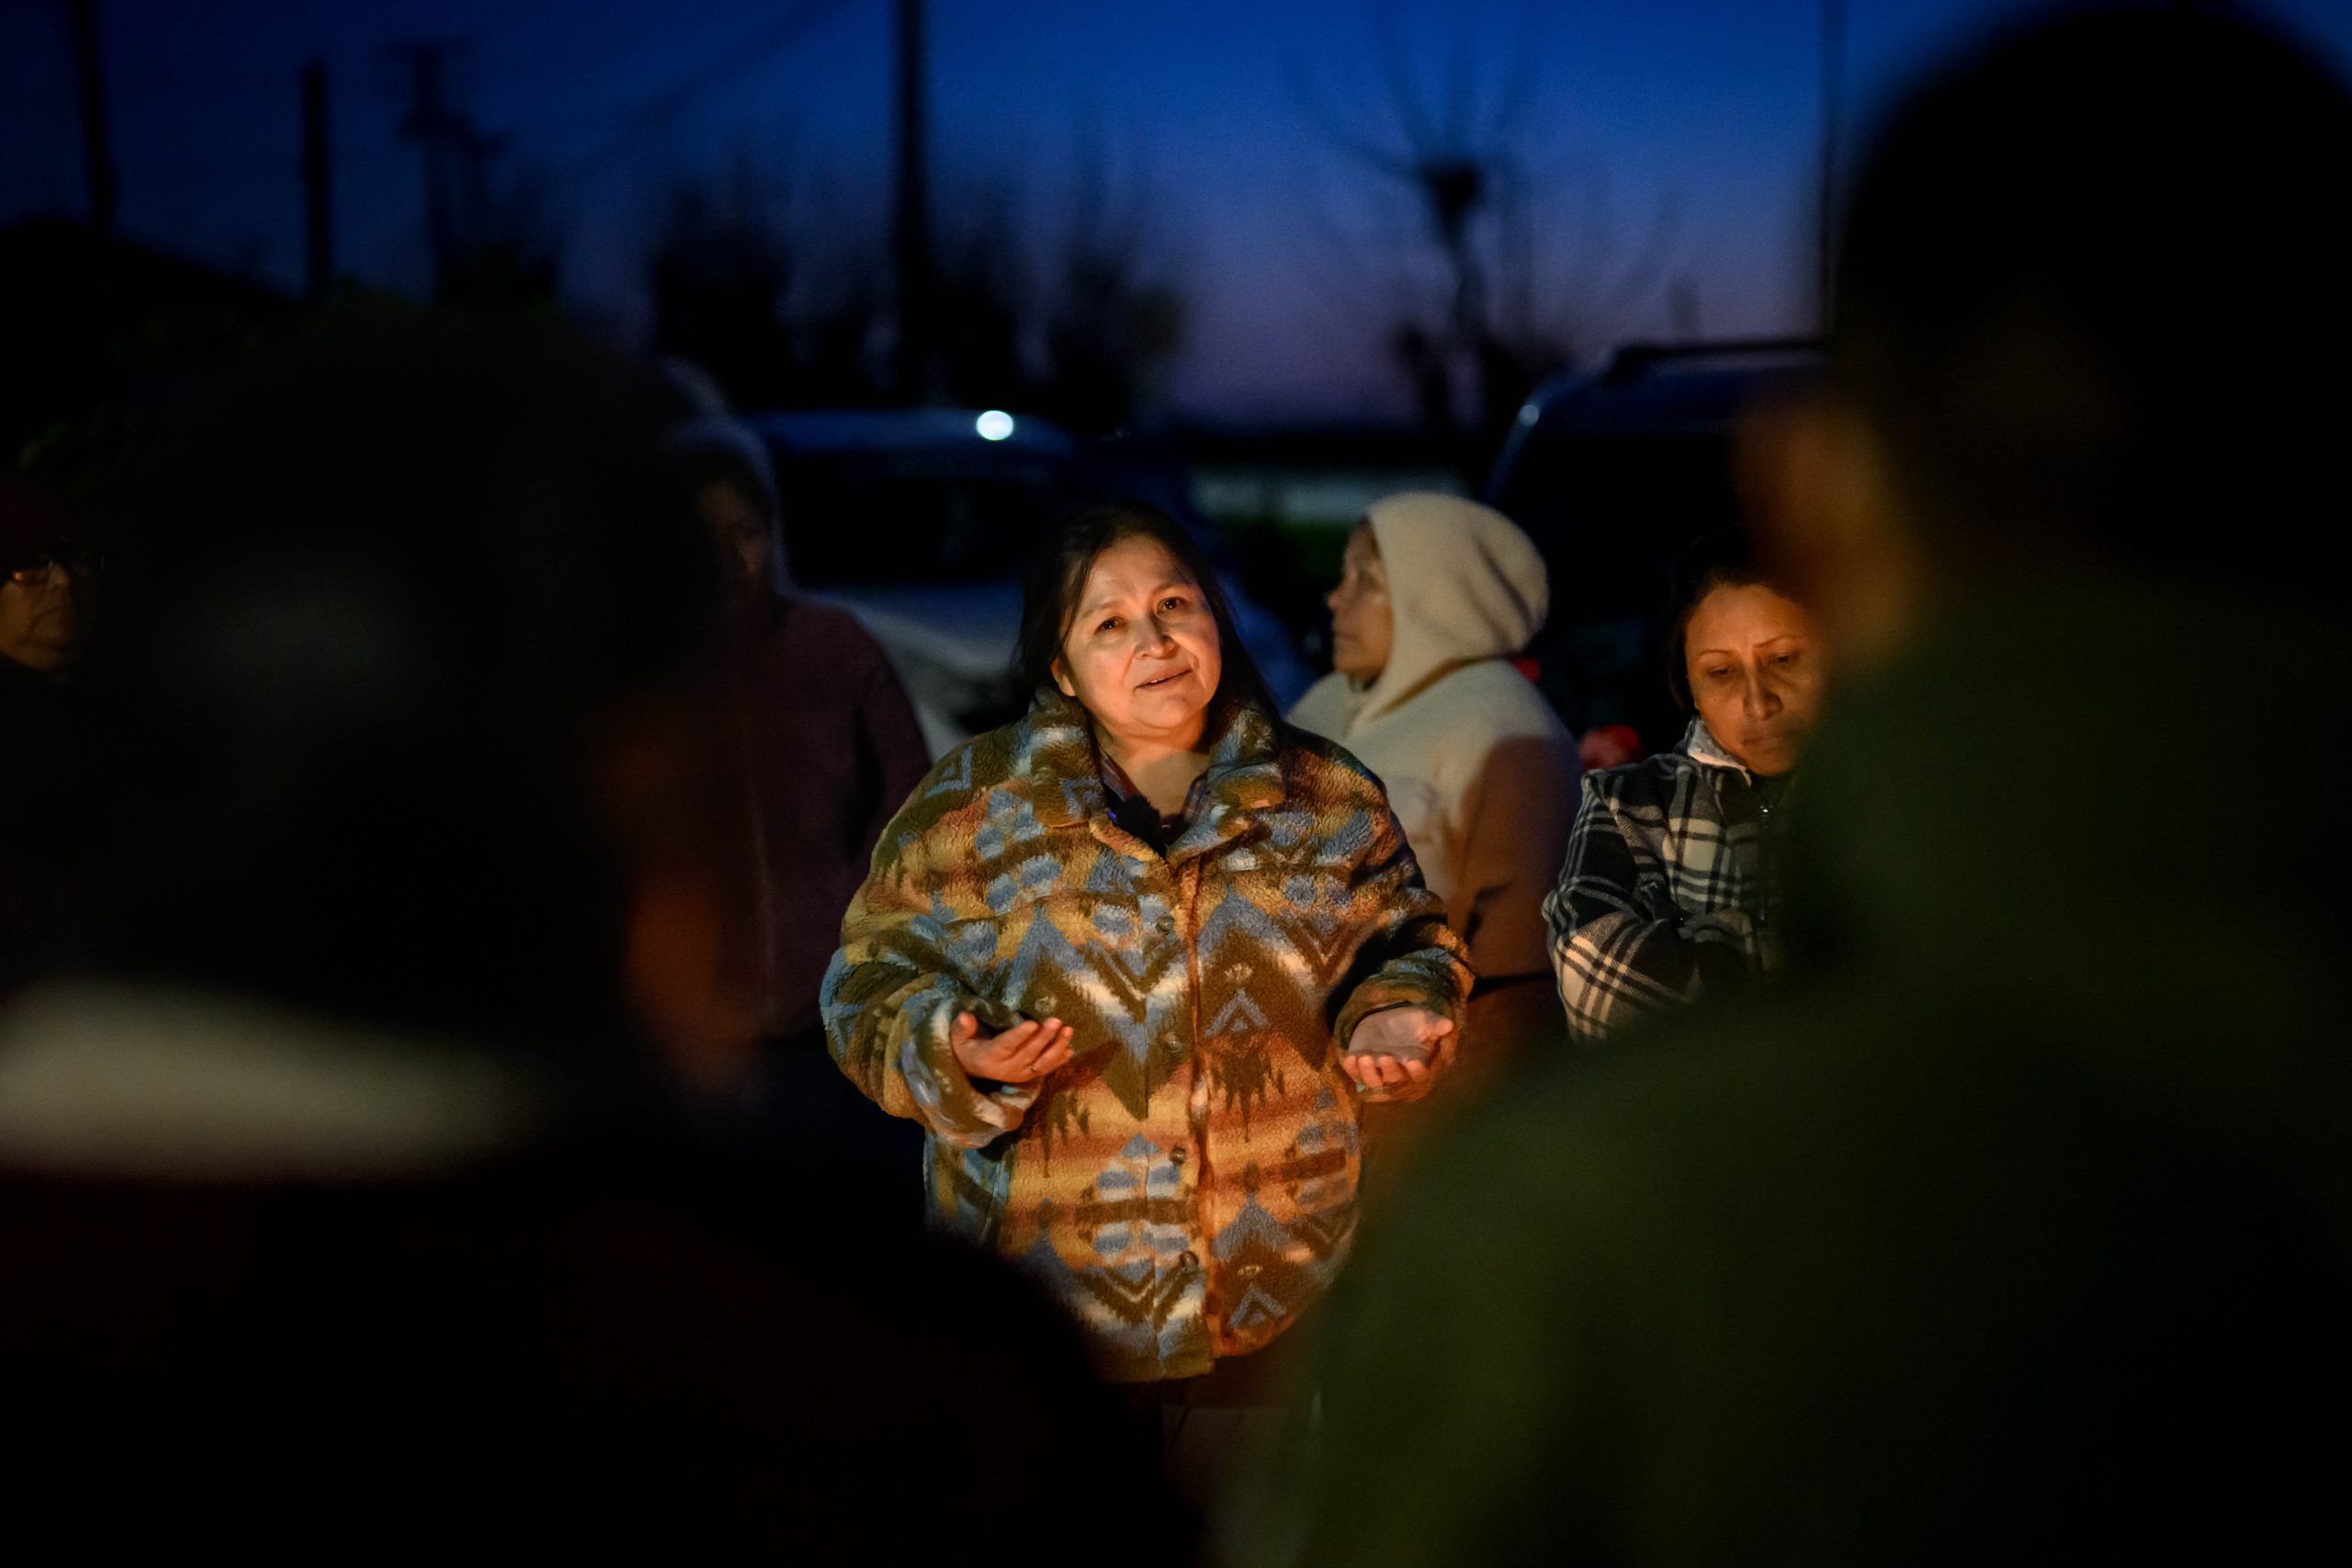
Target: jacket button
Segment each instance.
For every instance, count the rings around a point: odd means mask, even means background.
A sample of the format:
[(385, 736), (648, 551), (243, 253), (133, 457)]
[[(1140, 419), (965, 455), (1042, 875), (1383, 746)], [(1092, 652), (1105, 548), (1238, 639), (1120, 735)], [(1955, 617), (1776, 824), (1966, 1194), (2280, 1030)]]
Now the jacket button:
[(1170, 1154), (1170, 1163), (1180, 1167), (1185, 1163), (1187, 1156), (1187, 1150), (1185, 1146), (1181, 1145), (1173, 1147)]
[(1181, 1266), (1189, 1269), (1199, 1267), (1200, 1260), (1194, 1252), (1188, 1250), (1182, 1254), (1178, 1261)]
[(1176, 922), (1171, 915), (1162, 915), (1156, 923), (1156, 928), (1161, 935), (1172, 934), (1176, 929)]

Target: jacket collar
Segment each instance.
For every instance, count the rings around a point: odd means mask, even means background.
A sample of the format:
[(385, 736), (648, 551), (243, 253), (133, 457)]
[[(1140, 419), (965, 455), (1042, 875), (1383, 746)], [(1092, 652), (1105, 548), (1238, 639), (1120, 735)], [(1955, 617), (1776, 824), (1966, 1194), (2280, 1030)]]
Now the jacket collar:
[[(1210, 765), (1204, 774), (1202, 810), (1166, 852), (1170, 863), (1211, 850), (1242, 832), (1251, 814), (1277, 807), (1286, 798), (1279, 767), (1280, 727), (1268, 712), (1254, 703), (1225, 696), (1212, 706), (1209, 722)], [(1038, 821), (1051, 829), (1091, 823), (1097, 834), (1124, 833), (1110, 822), (1108, 795), (1100, 777), (1092, 722), (1081, 705), (1051, 688), (1038, 693), (1021, 726), (1015, 769), (1027, 776)]]
[(1694, 715), (1678, 749), (1693, 761), (1704, 766), (1735, 769), (1747, 777), (1749, 771), (1716, 741), (1702, 717)]

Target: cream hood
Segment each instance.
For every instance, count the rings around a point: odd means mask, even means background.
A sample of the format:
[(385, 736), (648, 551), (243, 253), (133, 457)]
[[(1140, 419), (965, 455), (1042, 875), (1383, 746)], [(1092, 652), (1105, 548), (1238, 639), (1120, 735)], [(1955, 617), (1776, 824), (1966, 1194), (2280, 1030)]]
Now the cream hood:
[(1410, 491), (1374, 502), (1365, 513), (1385, 566), (1394, 622), (1390, 655), (1383, 672), (1364, 694), (1349, 727), (1358, 728), (1407, 701), (1436, 678), (1469, 661), (1517, 656), (1546, 621), (1549, 605), (1548, 570), (1539, 552), (1520, 527), (1495, 509), (1457, 496)]

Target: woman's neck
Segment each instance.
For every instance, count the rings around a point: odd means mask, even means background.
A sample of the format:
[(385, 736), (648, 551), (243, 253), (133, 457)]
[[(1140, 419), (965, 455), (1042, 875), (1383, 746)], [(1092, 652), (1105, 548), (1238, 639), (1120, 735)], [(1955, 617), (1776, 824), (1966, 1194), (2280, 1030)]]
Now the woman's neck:
[(1193, 784), (1207, 769), (1210, 758), (1200, 747), (1204, 737), (1197, 731), (1188, 741), (1157, 738), (1123, 737), (1104, 728), (1099, 731), (1101, 745), (1125, 775), (1164, 818), (1181, 813)]

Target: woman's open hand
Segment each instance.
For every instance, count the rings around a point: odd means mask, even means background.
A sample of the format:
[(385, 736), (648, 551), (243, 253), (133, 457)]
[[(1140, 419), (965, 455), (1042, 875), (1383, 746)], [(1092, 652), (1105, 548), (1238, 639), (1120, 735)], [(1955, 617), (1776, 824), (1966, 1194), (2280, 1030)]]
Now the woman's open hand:
[(1372, 1013), (1357, 1024), (1344, 1048), (1341, 1064), (1346, 1073), (1374, 1098), (1396, 1101), (1412, 1101), (1425, 1095), (1453, 1060), (1455, 1025), (1452, 1021), (1420, 1007), (1395, 1007)]
[(998, 1034), (986, 1033), (976, 1017), (969, 1012), (959, 1012), (951, 1024), (949, 1044), (956, 1060), (969, 1077), (1021, 1085), (1044, 1077), (1069, 1062), (1074, 1028), (1052, 1018), (1041, 1022), (1025, 1020)]

